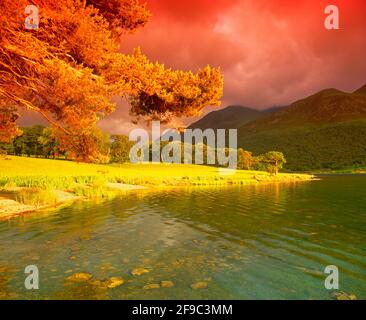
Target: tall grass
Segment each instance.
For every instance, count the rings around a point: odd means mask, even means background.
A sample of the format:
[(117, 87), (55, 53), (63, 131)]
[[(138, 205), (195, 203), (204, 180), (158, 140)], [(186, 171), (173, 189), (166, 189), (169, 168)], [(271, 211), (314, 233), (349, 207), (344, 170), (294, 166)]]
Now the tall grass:
[[(312, 176), (296, 174), (280, 174), (274, 176), (266, 172), (238, 170), (233, 174), (225, 175), (219, 175), (219, 168), (197, 165), (171, 164), (126, 164), (118, 166), (77, 163), (68, 161), (15, 157), (11, 156), (8, 160), (0, 159), (0, 189), (25, 188), (33, 190), (59, 190), (71, 192), (84, 197), (100, 197), (105, 198), (114, 196), (115, 192), (106, 186), (109, 182), (139, 185), (158, 186), (217, 185), (255, 183), (259, 181), (290, 181), (309, 180)], [(28, 201), (32, 197), (24, 196), (24, 201)]]
[(6, 189), (14, 187), (35, 188), (55, 190), (71, 190), (80, 185), (94, 185), (97, 180), (99, 185), (102, 179), (104, 183), (112, 180), (105, 177), (97, 176), (47, 176), (41, 175), (43, 176), (0, 176), (0, 186)]
[(53, 191), (49, 190), (31, 189), (20, 189), (16, 194), (16, 201), (26, 205), (32, 205), (36, 207), (41, 207), (47, 205), (56, 205), (58, 201), (58, 199), (56, 195)]

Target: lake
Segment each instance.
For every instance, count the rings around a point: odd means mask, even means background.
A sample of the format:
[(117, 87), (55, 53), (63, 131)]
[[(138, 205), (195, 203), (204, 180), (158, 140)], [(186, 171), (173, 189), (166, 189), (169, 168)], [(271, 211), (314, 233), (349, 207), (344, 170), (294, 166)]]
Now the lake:
[[(360, 299), (366, 299), (366, 176), (346, 175), (342, 176), (321, 176), (321, 180), (303, 183), (275, 184), (235, 187), (176, 188), (153, 191), (134, 191), (110, 201), (99, 201), (77, 202), (71, 206), (48, 212), (35, 213), (27, 216), (0, 222), (0, 299), (232, 299), (333, 299), (331, 291), (324, 288), (324, 268), (328, 265), (336, 265), (339, 269), (339, 280), (340, 290), (354, 294)], [(104, 280), (116, 276), (121, 277), (126, 281), (122, 286), (112, 289), (107, 289), (88, 282), (80, 283), (69, 283), (66, 278), (81, 271), (92, 274), (94, 279)], [(24, 268), (28, 265), (37, 265), (40, 275), (39, 290), (29, 291), (24, 288)], [(160, 284), (162, 281), (172, 281), (175, 285), (169, 288), (147, 289), (142, 288), (149, 284)], [(150, 271), (140, 276), (131, 276), (130, 271), (138, 266)], [(189, 286), (202, 281), (208, 288), (194, 290)]]

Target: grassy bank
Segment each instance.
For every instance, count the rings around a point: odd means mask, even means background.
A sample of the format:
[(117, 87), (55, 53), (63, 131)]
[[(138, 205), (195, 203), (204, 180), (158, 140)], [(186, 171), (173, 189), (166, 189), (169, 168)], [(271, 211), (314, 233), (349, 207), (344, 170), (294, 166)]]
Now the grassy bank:
[(319, 170), (311, 171), (310, 174), (366, 174), (366, 167), (351, 167), (342, 169), (334, 170)]
[(349, 174), (366, 174), (366, 167), (360, 166), (350, 166), (352, 167), (347, 167), (340, 169), (323, 169), (304, 171), (297, 171), (283, 170), (287, 173), (295, 173), (313, 175), (335, 175), (340, 174), (338, 175)]
[[(251, 184), (265, 182), (286, 182), (310, 180), (313, 176), (302, 174), (284, 174), (272, 175), (266, 172), (238, 170), (233, 174), (229, 172), (222, 173), (219, 168), (204, 166), (177, 164), (139, 164), (105, 165), (78, 163), (66, 161), (19, 157), (9, 157), (5, 159), (0, 159), (0, 189), (20, 192), (26, 190), (24, 195), (20, 198), (19, 202), (30, 205), (35, 198), (38, 203), (43, 203), (41, 199), (46, 198), (52, 203), (56, 203), (54, 192), (56, 190), (87, 198), (97, 197), (101, 198), (112, 197), (118, 192), (124, 189), (124, 184), (154, 187), (202, 185)], [(128, 185), (126, 189), (132, 189)]]
[(205, 166), (178, 164), (139, 164), (105, 165), (78, 163), (67, 161), (54, 160), (19, 157), (8, 157), (8, 160), (0, 159), (0, 187), (6, 188), (17, 187), (38, 188), (42, 189), (73, 190), (77, 192), (79, 187), (87, 186), (100, 187), (104, 186), (106, 182), (151, 186), (213, 185), (222, 184), (243, 184), (261, 181), (271, 181), (278, 182), (282, 181), (309, 180), (311, 176), (303, 174), (293, 174), (281, 173), (275, 176), (265, 172), (255, 171), (238, 170), (233, 174), (220, 174), (219, 168)]

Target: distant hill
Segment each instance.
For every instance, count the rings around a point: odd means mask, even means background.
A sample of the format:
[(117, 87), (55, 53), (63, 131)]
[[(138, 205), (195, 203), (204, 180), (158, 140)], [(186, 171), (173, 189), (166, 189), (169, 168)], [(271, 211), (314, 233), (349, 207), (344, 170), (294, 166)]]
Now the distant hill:
[(364, 93), (364, 87), (363, 87), (353, 93), (347, 93), (334, 89), (326, 89), (304, 99), (295, 102), (289, 106), (271, 114), (269, 117), (259, 120), (247, 127), (247, 129), (253, 127), (256, 131), (261, 127), (265, 127), (266, 129), (273, 128), (289, 127), (300, 126), (306, 124), (310, 124), (333, 123), (337, 122), (357, 119), (361, 116), (366, 115), (366, 92)]
[(327, 89), (295, 102), (287, 107), (273, 113), (266, 117), (257, 119), (241, 126), (238, 130), (238, 145), (256, 154), (272, 150), (283, 151), (288, 161), (286, 168), (293, 170), (331, 169), (340, 169), (352, 166), (366, 166), (366, 85), (352, 93), (348, 93), (335, 89)]
[(363, 86), (354, 92), (355, 94), (359, 94), (366, 95), (366, 85)]
[[(231, 105), (219, 110), (213, 111), (207, 114), (203, 117), (197, 121), (189, 125), (186, 129), (196, 129), (198, 128), (204, 130), (210, 128), (215, 129), (237, 129), (247, 123), (254, 120), (265, 117), (283, 108), (278, 106), (273, 107), (263, 110), (258, 110), (243, 106), (239, 105)], [(161, 136), (161, 139), (165, 140), (169, 140), (170, 129)]]
[(261, 111), (253, 109), (248, 107), (237, 105), (233, 105), (217, 111), (213, 111), (209, 113), (199, 120), (191, 124), (187, 129), (193, 129), (197, 128), (204, 129), (210, 128), (215, 129), (236, 129), (251, 121), (264, 117), (278, 110), (281, 107), (276, 107)]

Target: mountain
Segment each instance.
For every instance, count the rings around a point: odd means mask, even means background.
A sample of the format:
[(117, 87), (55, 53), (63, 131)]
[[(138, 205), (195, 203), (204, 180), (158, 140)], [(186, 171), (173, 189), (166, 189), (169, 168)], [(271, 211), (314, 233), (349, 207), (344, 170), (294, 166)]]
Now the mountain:
[(356, 94), (366, 95), (366, 85), (363, 86), (354, 92)]
[(365, 115), (366, 111), (365, 96), (362, 92), (362, 88), (352, 93), (347, 93), (334, 89), (329, 89), (323, 90), (309, 97), (295, 102), (289, 106), (271, 114), (270, 116), (251, 124), (256, 131), (259, 127), (272, 128), (279, 128), (283, 126), (288, 127), (300, 126), (306, 124), (313, 124), (332, 123), (356, 119), (361, 115)]
[(266, 116), (278, 110), (281, 107), (275, 107), (262, 111), (257, 110), (250, 108), (238, 105), (232, 105), (220, 110), (214, 111), (209, 113), (199, 120), (191, 124), (187, 129), (192, 129), (199, 128), (203, 130), (208, 128), (217, 129), (236, 129), (249, 122)]
[(288, 161), (286, 168), (292, 170), (335, 169), (340, 169), (353, 166), (366, 166), (366, 85), (352, 93), (348, 93), (335, 89), (327, 89), (295, 102), (290, 105), (275, 112), (266, 117), (257, 119), (241, 126), (238, 130), (238, 145), (256, 154), (272, 150), (283, 151)]

